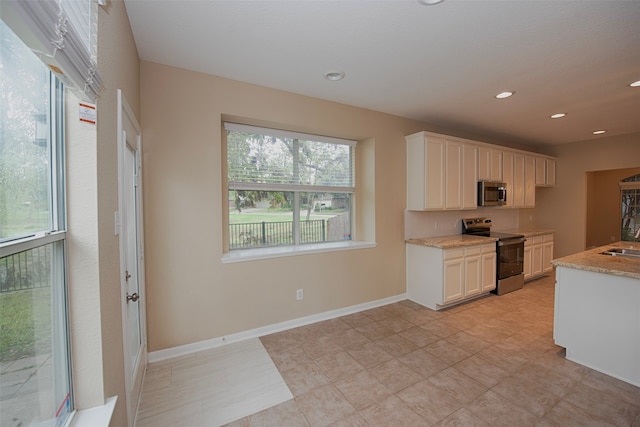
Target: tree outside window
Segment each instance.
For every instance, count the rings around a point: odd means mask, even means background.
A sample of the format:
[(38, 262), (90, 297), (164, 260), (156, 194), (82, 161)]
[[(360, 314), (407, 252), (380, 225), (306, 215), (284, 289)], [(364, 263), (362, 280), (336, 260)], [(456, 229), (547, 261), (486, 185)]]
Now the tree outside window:
[(226, 123), (227, 136), (227, 157), (230, 249), (329, 242), (351, 239), (351, 208), (354, 190), (354, 150), (355, 142), (312, 135)]
[(621, 239), (624, 241), (640, 241), (640, 175), (636, 175), (625, 179), (620, 183), (621, 193)]

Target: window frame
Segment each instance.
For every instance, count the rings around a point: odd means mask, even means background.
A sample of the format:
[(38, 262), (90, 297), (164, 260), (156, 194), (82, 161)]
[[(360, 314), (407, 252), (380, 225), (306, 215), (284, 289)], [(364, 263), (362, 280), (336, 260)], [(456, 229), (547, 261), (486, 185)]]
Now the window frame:
[(640, 174), (628, 177), (620, 182), (619, 181), (620, 195), (620, 207), (619, 211), (621, 216), (620, 221), (620, 233), (622, 241), (639, 241), (635, 236), (640, 235), (640, 227), (636, 228), (636, 223), (635, 218), (640, 217), (640, 213), (634, 216), (632, 220), (634, 225), (634, 229), (629, 236), (624, 236), (627, 229), (624, 228), (624, 222), (626, 218), (622, 215), (624, 212), (623, 208), (625, 204), (624, 201), (625, 193), (630, 192), (634, 192), (636, 198), (640, 192)]
[[(69, 425), (75, 412), (69, 322), (68, 281), (66, 214), (66, 205), (64, 123), (64, 86), (52, 71), (48, 71), (49, 90), (48, 95), (48, 103), (49, 127), (48, 131), (49, 157), (50, 164), (48, 180), (50, 207), (49, 229), (29, 234), (8, 237), (0, 243), (0, 258), (10, 257), (31, 250), (50, 245), (53, 251), (51, 269), (60, 269), (61, 289), (55, 289), (60, 293), (53, 295), (54, 283), (52, 283), (51, 333), (54, 338), (61, 331), (64, 336), (60, 343), (52, 344), (52, 353), (62, 352), (66, 356), (64, 360), (57, 360), (53, 367), (54, 383), (59, 382), (58, 369), (62, 367), (64, 371), (62, 380), (68, 385), (67, 392), (62, 402), (55, 402), (60, 405), (55, 415), (56, 425)], [(60, 307), (52, 307), (55, 302), (60, 302)], [(43, 65), (43, 70), (47, 68)]]
[[(275, 128), (242, 124), (235, 122), (223, 121), (222, 132), (223, 149), (222, 162), (222, 180), (224, 199), (228, 201), (229, 190), (245, 190), (291, 192), (295, 194), (295, 203), (299, 203), (299, 193), (317, 192), (349, 194), (351, 202), (349, 215), (351, 240), (314, 243), (300, 243), (294, 232), (294, 243), (289, 245), (271, 246), (259, 246), (250, 248), (230, 249), (229, 228), (230, 224), (228, 204), (223, 204), (223, 250), (222, 263), (228, 263), (269, 258), (273, 258), (296, 255), (375, 247), (375, 243), (358, 241), (356, 235), (355, 212), (357, 188), (356, 181), (356, 146), (359, 141), (291, 131)], [(231, 181), (229, 177), (228, 143), (227, 136), (230, 131), (246, 132), (286, 138), (296, 138), (301, 140), (346, 145), (350, 147), (351, 179), (351, 186), (313, 186), (302, 184), (258, 183)], [(294, 215), (297, 211), (294, 206), (293, 213), (294, 230), (299, 230), (299, 215)]]

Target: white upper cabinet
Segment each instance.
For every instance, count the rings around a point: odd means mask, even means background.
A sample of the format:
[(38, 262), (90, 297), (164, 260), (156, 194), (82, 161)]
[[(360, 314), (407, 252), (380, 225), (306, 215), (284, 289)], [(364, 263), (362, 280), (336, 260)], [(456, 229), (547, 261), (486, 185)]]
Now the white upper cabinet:
[(503, 171), (502, 150), (485, 146), (480, 146), (478, 149), (478, 180), (483, 181), (488, 181), (503, 182)]
[(528, 208), (535, 207), (535, 157), (527, 155), (525, 158), (525, 166), (524, 197), (525, 195), (524, 207)]
[(414, 210), (475, 209), (477, 202), (477, 147), (467, 144), (457, 139), (435, 134), (421, 132), (406, 137), (407, 147), (407, 210)]
[(541, 157), (536, 157), (535, 162), (535, 186), (555, 186), (555, 172), (556, 164), (555, 160)]
[(515, 193), (514, 189), (515, 189), (514, 183), (515, 175), (515, 153), (511, 152), (502, 152), (503, 170), (503, 181), (506, 185), (507, 191), (507, 201), (505, 207), (514, 207)]
[(507, 185), (507, 202), (506, 207), (522, 208), (535, 207), (535, 157), (516, 152), (504, 151), (503, 158), (504, 181)]
[(446, 143), (446, 154), (445, 201), (445, 209), (462, 209), (462, 143), (447, 140)]
[(554, 159), (515, 149), (504, 149), (500, 147), (438, 134), (421, 132), (405, 137), (407, 150), (407, 210), (460, 210), (477, 208), (477, 181), (503, 182), (507, 184), (507, 199), (506, 208), (530, 208), (535, 206), (535, 186), (555, 186), (556, 163)]
[(445, 149), (446, 143), (444, 137), (431, 136), (427, 137), (422, 133), (406, 136), (407, 146), (407, 210), (430, 210), (445, 209), (445, 189), (444, 185), (445, 175)]
[(535, 186), (546, 186), (546, 159), (537, 157), (535, 160)]
[[(514, 180), (512, 189), (511, 193), (513, 200), (513, 206), (519, 208), (524, 207), (525, 203), (525, 196), (524, 192), (525, 186), (525, 155), (518, 153), (514, 153)], [(509, 194), (506, 195), (509, 197)]]
[(556, 161), (552, 159), (546, 159), (546, 185), (549, 186), (555, 186), (556, 182)]
[(462, 148), (462, 209), (477, 209), (477, 160), (478, 150), (476, 146), (468, 144), (464, 144)]

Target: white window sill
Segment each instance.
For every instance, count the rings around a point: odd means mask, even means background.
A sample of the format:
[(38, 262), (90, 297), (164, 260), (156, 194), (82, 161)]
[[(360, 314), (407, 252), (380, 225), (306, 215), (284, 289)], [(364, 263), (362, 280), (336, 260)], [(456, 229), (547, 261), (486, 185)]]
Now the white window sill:
[(117, 399), (117, 396), (107, 398), (107, 401), (104, 405), (91, 408), (85, 410), (77, 411), (72, 418), (70, 425), (70, 427), (108, 427), (110, 423)]
[(288, 246), (248, 249), (240, 250), (236, 250), (225, 253), (221, 259), (222, 263), (232, 263), (275, 258), (319, 253), (370, 248), (376, 247), (376, 242), (348, 241), (346, 242), (336, 242), (328, 243), (308, 244), (296, 246)]

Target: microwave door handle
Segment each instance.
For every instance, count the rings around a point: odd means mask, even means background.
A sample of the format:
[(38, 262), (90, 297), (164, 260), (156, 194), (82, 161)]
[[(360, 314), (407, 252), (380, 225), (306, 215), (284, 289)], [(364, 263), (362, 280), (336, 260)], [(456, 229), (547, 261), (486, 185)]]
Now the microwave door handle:
[(503, 187), (498, 187), (498, 201), (502, 201), (506, 202), (507, 200), (507, 196), (506, 187), (502, 186)]

